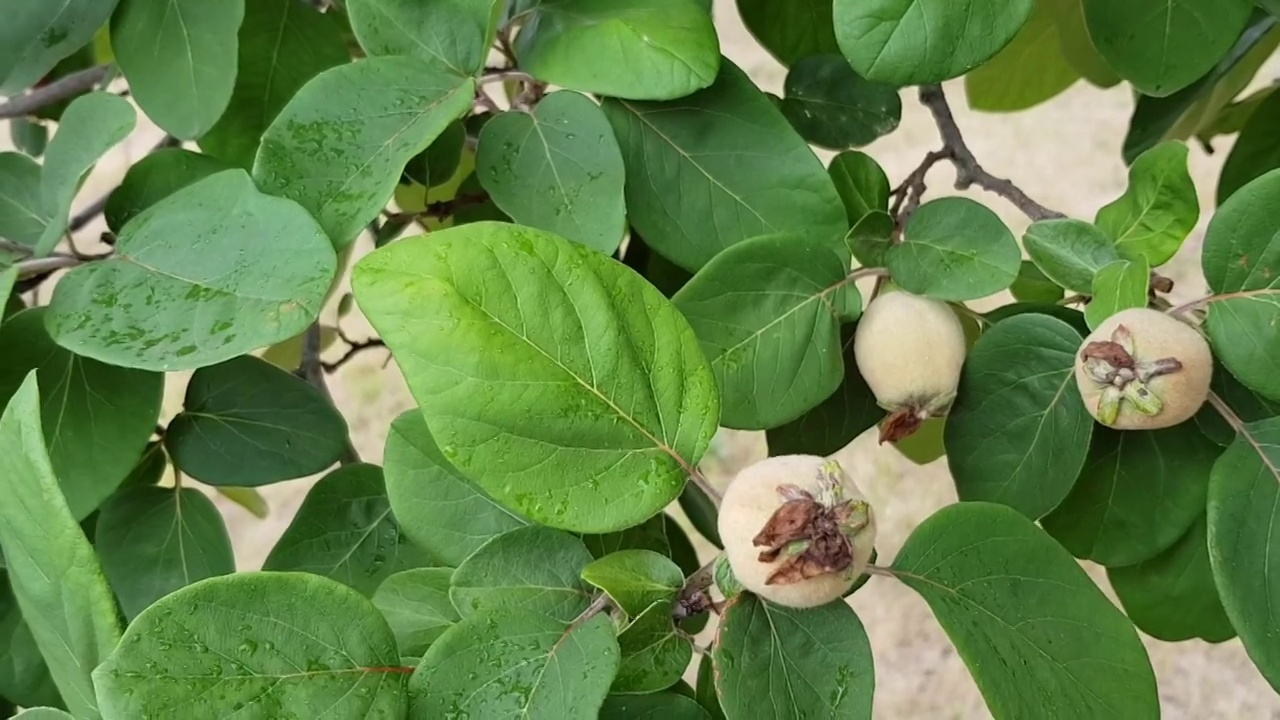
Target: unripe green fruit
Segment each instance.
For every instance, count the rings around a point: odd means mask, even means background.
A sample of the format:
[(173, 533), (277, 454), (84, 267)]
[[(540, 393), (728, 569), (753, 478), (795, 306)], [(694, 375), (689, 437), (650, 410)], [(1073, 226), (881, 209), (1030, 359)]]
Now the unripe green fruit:
[(1197, 330), (1159, 311), (1147, 308), (1135, 308), (1122, 311), (1106, 319), (1085, 340), (1076, 356), (1075, 376), (1084, 404), (1092, 416), (1105, 426), (1120, 430), (1150, 430), (1170, 427), (1186, 421), (1195, 415), (1207, 399), (1213, 370), (1213, 359), (1209, 345)]
[[(874, 515), (859, 489), (836, 463), (817, 456), (793, 455), (768, 458), (742, 470), (726, 490), (718, 515), (718, 528), (733, 575), (743, 588), (777, 604), (799, 608), (822, 605), (841, 598), (865, 570), (872, 554), (876, 531)], [(805, 492), (825, 510), (848, 520), (838, 535), (830, 534), (812, 537), (814, 547), (827, 547), (847, 541), (846, 567), (798, 579), (794, 577), (779, 577), (793, 563), (807, 558), (783, 552), (771, 561), (762, 560), (761, 554), (769, 550), (768, 545), (757, 545), (756, 541), (790, 497), (796, 497)]]

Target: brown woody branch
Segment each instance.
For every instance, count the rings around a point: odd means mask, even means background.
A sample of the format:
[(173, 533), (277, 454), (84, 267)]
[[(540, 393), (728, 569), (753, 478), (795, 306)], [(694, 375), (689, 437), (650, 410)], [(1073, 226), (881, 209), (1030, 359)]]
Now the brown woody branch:
[[(323, 363), (320, 357), (321, 345), (321, 324), (317, 321), (310, 325), (304, 335), (300, 366), (297, 374), (313, 386), (332, 404), (332, 397), (325, 378)], [(348, 436), (345, 441), (346, 446), (340, 458), (340, 464), (345, 465), (360, 462), (360, 458)]]
[(374, 348), (385, 348), (385, 342), (378, 338), (373, 338), (363, 341), (354, 341), (347, 340), (344, 336), (343, 340), (347, 343), (348, 348), (341, 357), (332, 362), (321, 362), (322, 367), (326, 373), (333, 373), (350, 361), (357, 355), (366, 350)]
[(0, 119), (5, 119), (30, 116), (49, 105), (86, 93), (104, 80), (107, 76), (109, 68), (105, 65), (99, 65), (66, 76), (26, 94), (15, 97), (0, 105)]

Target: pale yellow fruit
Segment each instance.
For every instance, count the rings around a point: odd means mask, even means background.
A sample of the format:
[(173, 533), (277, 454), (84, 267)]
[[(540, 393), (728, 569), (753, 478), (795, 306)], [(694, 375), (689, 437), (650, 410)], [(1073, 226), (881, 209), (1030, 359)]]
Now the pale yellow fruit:
[[(1107, 426), (1121, 430), (1150, 430), (1170, 427), (1186, 421), (1195, 415), (1207, 400), (1213, 371), (1213, 360), (1209, 345), (1197, 330), (1162, 312), (1147, 308), (1135, 308), (1122, 311), (1106, 319), (1081, 344), (1081, 353), (1090, 343), (1111, 341), (1114, 333), (1122, 325), (1128, 329), (1133, 343), (1133, 359), (1140, 363), (1148, 363), (1167, 358), (1174, 358), (1182, 364), (1181, 370), (1153, 377), (1145, 383), (1148, 390), (1159, 399), (1162, 407), (1156, 415), (1145, 415), (1127, 401), (1122, 401), (1115, 421)], [(1095, 420), (1099, 417), (1099, 403), (1105, 386), (1092, 379), (1085, 369), (1081, 354), (1077, 352), (1075, 363), (1076, 380), (1086, 407)]]
[(868, 305), (858, 324), (855, 337), (855, 359), (859, 371), (881, 406), (891, 410), (904, 407), (929, 408), (936, 400), (954, 395), (965, 358), (966, 346), (963, 328), (952, 310), (946, 303), (898, 291), (880, 295)]
[[(827, 459), (808, 455), (792, 455), (768, 458), (742, 470), (727, 488), (719, 511), (718, 530), (724, 545), (726, 557), (738, 582), (746, 589), (777, 604), (799, 608), (818, 606), (838, 599), (848, 591), (857, 577), (864, 572), (873, 550), (876, 529), (874, 515), (868, 506), (868, 523), (855, 537), (852, 543), (853, 565), (845, 571), (820, 575), (789, 584), (768, 584), (767, 579), (787, 560), (783, 556), (773, 562), (763, 562), (758, 558), (763, 548), (753, 545), (753, 540), (785, 500), (778, 490), (780, 485), (793, 485), (820, 500), (823, 496), (822, 470)], [(859, 488), (844, 473), (839, 489), (841, 500), (866, 500)]]

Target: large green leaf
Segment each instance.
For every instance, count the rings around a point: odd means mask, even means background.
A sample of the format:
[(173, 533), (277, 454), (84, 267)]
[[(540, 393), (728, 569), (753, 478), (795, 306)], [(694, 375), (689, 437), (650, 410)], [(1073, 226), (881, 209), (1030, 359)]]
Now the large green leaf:
[(618, 248), (625, 226), (624, 187), (625, 172), (621, 153), (607, 119), (595, 102), (576, 92), (564, 91), (548, 94), (530, 113), (504, 112), (485, 124), (476, 151), (476, 176), (497, 206), (517, 223), (549, 231), (610, 255)]
[(985, 331), (974, 346), (964, 366), (956, 400), (948, 416), (944, 436), (949, 465), (961, 500), (981, 500), (1005, 504), (1033, 519), (1040, 518), (1061, 503), (1076, 482), (1088, 454), (1093, 422), (1080, 398), (1073, 373), (1075, 355), (1083, 338), (1068, 323), (1043, 314), (1024, 314), (1004, 319)]
[(1217, 190), (1217, 200), (1220, 205), (1235, 192), (1253, 180), (1280, 167), (1280, 134), (1275, 131), (1280, 125), (1280, 93), (1273, 93), (1253, 111), (1235, 143), (1222, 169)]
[(1245, 26), (1252, 8), (1249, 0), (1130, 0), (1123, 2), (1108, 0), (1084, 0), (1085, 16), (1090, 35), (1099, 51), (1115, 71), (1144, 94), (1160, 97), (1167, 96), (1189, 85), (1212, 69), (1227, 52)]
[(304, 84), (265, 130), (253, 167), (253, 177), (263, 191), (295, 200), (314, 215), (338, 249), (349, 245), (390, 200), (405, 163), (422, 151), (456, 119), (471, 107), (475, 83), (469, 78), (448, 73), (421, 59), (400, 56), (370, 58), (325, 70)]
[(328, 474), (311, 488), (294, 518), (264, 562), (263, 570), (302, 571), (336, 580), (352, 587), (366, 595), (371, 595), (384, 579), (413, 561), (414, 549), (398, 528), (387, 499), (381, 467), (359, 463), (344, 466)]
[(1024, 260), (1021, 265), (1018, 277), (1010, 288), (1010, 292), (1016, 300), (1022, 302), (1055, 303), (1063, 299), (1064, 295), (1063, 288), (1046, 276), (1033, 262)]
[(109, 229), (118, 234), (127, 222), (148, 208), (177, 191), (216, 173), (229, 169), (228, 164), (216, 158), (179, 148), (165, 148), (144, 157), (129, 168), (119, 186), (112, 191), (108, 198), (104, 211), (104, 217)]
[(1146, 432), (1127, 432), (1100, 428), (1096, 432), (1088, 462), (1070, 495), (1041, 522), (1045, 530), (1076, 556), (1110, 567), (1131, 565), (1151, 559), (1174, 545), (1203, 514), (1210, 472), (1221, 450), (1203, 435), (1195, 423), (1190, 421), (1174, 427)]
[(1208, 492), (1208, 545), (1213, 574), (1223, 605), (1249, 656), (1274, 689), (1280, 692), (1280, 645), (1277, 641), (1276, 617), (1280, 617), (1280, 555), (1275, 550), (1280, 537), (1280, 417), (1244, 425), (1235, 440), (1214, 466)]
[(580, 532), (610, 532), (634, 525), (655, 514), (680, 494), (689, 473), (709, 446), (720, 413), (714, 378), (688, 323), (660, 293), (628, 269), (596, 251), (543, 232), (499, 223), (475, 223), (397, 242), (365, 256), (353, 271), (353, 290), (362, 310), (393, 352), (445, 458), (503, 504), (542, 524)]
[(0, 236), (13, 242), (34, 248), (49, 221), (49, 216), (45, 213), (41, 196), (41, 165), (34, 160), (20, 153), (4, 152), (0, 154)]
[(1116, 248), (1121, 257), (1132, 259), (1145, 258), (1153, 268), (1162, 265), (1173, 257), (1199, 218), (1199, 201), (1187, 167), (1188, 147), (1180, 142), (1165, 142), (1140, 155), (1129, 169), (1129, 187), (1121, 197), (1099, 210), (1095, 223), (1114, 240)]
[(392, 422), (385, 449), (384, 470), (388, 498), (401, 529), (418, 546), (446, 565), (456, 567), (492, 538), (525, 525), (527, 521), (495, 502), (470, 480), (457, 471), (442, 455), (430, 433), (420, 412), (412, 410), (399, 416)]
[(62, 496), (45, 448), (37, 376), (33, 370), (10, 400), (0, 419), (0, 492), (6, 500), (0, 504), (0, 544), (13, 593), (64, 701), (77, 717), (91, 719), (100, 716), (90, 671), (106, 658), (120, 639), (115, 603), (93, 549)]
[(719, 42), (708, 11), (691, 0), (558, 0), (533, 3), (515, 40), (514, 48), (520, 67), (542, 81), (565, 88), (602, 95), (639, 100), (666, 100), (683, 97), (712, 83), (721, 65)]
[(336, 270), (336, 257), (320, 226), (297, 203), (261, 194), (243, 170), (228, 170), (185, 187), (136, 216), (120, 234), (112, 257), (74, 269), (57, 284), (45, 323), (55, 341), (77, 353), (120, 366), (162, 371), (174, 371), (208, 366), (297, 335), (314, 320)]
[(1107, 318), (1125, 309), (1146, 307), (1148, 303), (1151, 272), (1145, 258), (1138, 255), (1134, 260), (1117, 260), (1101, 268), (1094, 277), (1091, 297), (1085, 309), (1085, 318), (1090, 328), (1095, 329)]
[(466, 617), (490, 611), (505, 612), (516, 610), (531, 612), (569, 622), (588, 607), (591, 593), (581, 578), (582, 570), (592, 562), (592, 556), (580, 539), (566, 532), (538, 526), (515, 529), (491, 540), (460, 565), (453, 575), (450, 598), (461, 616)]
[(1072, 65), (1064, 53), (1058, 27), (1061, 22), (1055, 3), (1049, 0), (1039, 0), (1027, 21), (1004, 49), (978, 68), (964, 76), (965, 90), (970, 107), (980, 110), (1002, 112), (1023, 110), (1047, 101), (1064, 91), (1080, 79), (1080, 74)]
[(519, 611), (490, 615), (476, 614), (449, 629), (432, 645), (410, 680), (410, 720), (435, 720), (453, 715), (477, 718), (554, 718), (558, 720), (595, 720), (619, 666), (619, 650), (614, 628), (607, 615), (599, 614), (579, 624), (570, 625), (545, 616)]
[(881, 420), (885, 413), (878, 405), (874, 395), (857, 370), (854, 352), (854, 325), (844, 325), (841, 334), (841, 352), (844, 364), (844, 373), (839, 386), (829, 397), (797, 419), (768, 431), (767, 442), (770, 455), (807, 454), (826, 456), (834, 454)]
[(813, 55), (840, 53), (834, 33), (831, 0), (792, 0), (783, 4), (772, 0), (737, 0), (737, 9), (745, 26), (766, 50), (783, 64), (789, 66), (801, 59)]
[(625, 549), (598, 558), (582, 568), (581, 575), (584, 580), (608, 594), (618, 607), (632, 616), (643, 614), (652, 604), (666, 602), (668, 615), (671, 603), (684, 581), (684, 574), (672, 560), (654, 551), (642, 549)]
[(41, 79), (60, 61), (83, 47), (106, 21), (117, 4), (117, 0), (66, 0), (59, 2), (44, 0), (13, 0), (5, 4), (5, 21), (0, 24), (0, 95), (16, 95)]
[(711, 716), (693, 699), (671, 692), (663, 692), (640, 695), (612, 695), (606, 698), (600, 710), (599, 720), (712, 720)]
[(714, 86), (670, 103), (642, 103), (610, 99), (603, 104), (622, 149), (627, 172), (626, 195), (629, 219), (650, 247), (684, 268), (694, 272), (721, 251), (748, 238), (785, 232), (821, 237), (841, 237), (847, 229), (846, 214), (831, 180), (816, 157), (783, 116), (738, 67), (725, 60)]
[(1021, 254), (1014, 236), (995, 213), (983, 205), (966, 198), (950, 197), (926, 202), (911, 215), (903, 231), (903, 242), (892, 246), (886, 251), (886, 262), (895, 284), (908, 292), (945, 301), (966, 301), (992, 295), (1008, 288), (1017, 277), (1021, 264)]
[(346, 8), (350, 16), (351, 27), (362, 48), (370, 55), (392, 55), (413, 56), (437, 65), (439, 69), (461, 76), (474, 74), (481, 70), (493, 40), (503, 3), (496, 0), (435, 0), (429, 3), (418, 0), (348, 0)]
[(253, 717), (365, 718), (405, 716), (409, 668), (402, 667), (393, 635), (377, 609), (354, 590), (335, 581), (304, 573), (258, 573), (237, 574), (207, 579), (172, 593), (142, 612), (130, 625), (117, 649), (92, 673), (106, 720), (164, 716), (179, 708), (184, 718), (203, 720), (241, 714)]
[(16, 705), (27, 707), (50, 704), (62, 704), (60, 696), (30, 629), (22, 617), (21, 610), (10, 589), (6, 574), (0, 573), (0, 697)]
[(871, 648), (861, 622), (847, 603), (835, 602), (808, 609), (794, 609), (768, 603), (745, 591), (734, 598), (725, 610), (718, 631), (714, 654), (716, 686), (727, 717), (757, 720), (790, 720), (794, 718), (871, 718), (875, 676)]
[[(129, 84), (131, 95), (150, 119), (170, 134), (184, 140), (196, 139), (211, 128), (227, 108), (237, 77), (238, 32), (245, 13), (246, 0), (120, 0), (110, 24), (112, 53)], [(244, 68), (250, 72), (270, 72), (272, 68)]]
[(1047, 277), (1068, 290), (1085, 295), (1091, 294), (1095, 275), (1104, 267), (1120, 258), (1111, 239), (1096, 226), (1083, 221), (1067, 218), (1057, 218), (1034, 222), (1023, 235), (1023, 244), (1030, 258)]
[(896, 86), (866, 80), (857, 74), (843, 57), (837, 54), (804, 57), (794, 64), (787, 76), (781, 110), (799, 134), (812, 144), (836, 150), (866, 145), (897, 128), (901, 114), (901, 102)]
[(104, 505), (96, 523), (94, 546), (126, 618), (132, 619), (154, 602), (176, 590), (206, 578), (233, 573), (236, 568), (228, 531), (215, 505), (199, 489), (141, 486), (123, 490)]
[(741, 242), (713, 258), (671, 300), (690, 323), (710, 364), (721, 393), (721, 424), (733, 428), (759, 430), (780, 426), (801, 416), (835, 392), (844, 374), (839, 335), (841, 321), (855, 319), (861, 311), (861, 296), (849, 277), (849, 257), (838, 241), (781, 233)]
[(372, 597), (373, 602), (386, 618), (395, 636), (400, 654), (419, 658), (447, 629), (461, 619), (449, 598), (449, 589), (453, 570), (448, 568), (418, 568), (392, 574), (378, 586)]
[(614, 693), (650, 693), (667, 689), (679, 681), (689, 664), (693, 654), (692, 643), (688, 636), (681, 636), (674, 625), (671, 613), (672, 606), (670, 599), (654, 603), (632, 620), (617, 636), (621, 657), (618, 672), (611, 689)]
[(164, 441), (177, 469), (207, 484), (253, 487), (321, 472), (337, 461), (346, 447), (347, 427), (344, 418), (318, 390), (302, 379), (254, 356), (242, 356), (196, 371), (188, 384), (183, 410), (170, 422)]
[(163, 390), (163, 375), (113, 366), (71, 353), (53, 342), (44, 328), (47, 309), (38, 307), (19, 312), (5, 321), (0, 330), (0, 407), (14, 395), (30, 371), (36, 369), (43, 389), (40, 400), (45, 440), (55, 476), (74, 518), (82, 520), (107, 499), (131, 472), (152, 433), (160, 413)]
[(900, 86), (936, 83), (963, 75), (991, 58), (1010, 42), (1031, 15), (1035, 0), (834, 0), (834, 32), (842, 50), (856, 71), (867, 78)]
[(925, 599), (971, 672), (995, 719), (1033, 717), (1154, 719), (1160, 716), (1155, 676), (1143, 645), (1129, 620), (1107, 599), (1070, 554), (1030, 521), (1010, 508), (987, 503), (961, 502), (938, 511), (914, 530), (893, 563), (894, 574)]
[(220, 119), (198, 141), (202, 151), (240, 167), (251, 169), (263, 132), (303, 85), (320, 72), (349, 61), (350, 56), (343, 38), (341, 25), (333, 13), (323, 14), (310, 4), (289, 0), (247, 0), (238, 34), (238, 69), (229, 102)]

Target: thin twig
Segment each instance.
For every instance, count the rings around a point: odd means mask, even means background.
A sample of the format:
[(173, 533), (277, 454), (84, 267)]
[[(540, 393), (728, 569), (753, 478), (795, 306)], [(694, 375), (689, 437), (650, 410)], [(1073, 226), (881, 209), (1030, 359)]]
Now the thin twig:
[(846, 282), (854, 282), (869, 277), (881, 278), (889, 275), (888, 269), (881, 267), (862, 267), (854, 270), (846, 277)]
[(46, 106), (86, 93), (101, 82), (107, 77), (109, 66), (99, 65), (63, 77), (45, 86), (38, 88), (27, 94), (15, 97), (0, 105), (0, 119), (23, 117), (34, 114)]
[(483, 75), (478, 80), (476, 84), (481, 85), (499, 82), (511, 81), (528, 82), (537, 82), (536, 78), (525, 72), (517, 70), (501, 68), (486, 68)]
[(1275, 464), (1262, 446), (1249, 430), (1245, 422), (1214, 392), (1209, 392), (1208, 397), (1208, 402), (1223, 418), (1233, 429), (1236, 433), (1246, 441), (1259, 456), (1263, 464), (1273, 477), (1280, 481), (1280, 468)]
[[(318, 320), (309, 326), (304, 336), (299, 373), (303, 378), (314, 387), (332, 404), (332, 396), (327, 385), (320, 356), (321, 346), (321, 327)], [(346, 446), (340, 459), (340, 463), (344, 465), (360, 462), (359, 456), (348, 436), (345, 441)]]
[(36, 276), (53, 272), (58, 270), (75, 267), (81, 264), (82, 260), (73, 256), (60, 254), (39, 258), (34, 258), (21, 261), (16, 265), (18, 269), (18, 280), (24, 280)]
[(891, 209), (892, 215), (898, 220), (897, 225), (900, 230), (906, 221), (919, 205), (926, 190), (925, 178), (930, 169), (939, 162), (950, 157), (948, 150), (944, 149), (927, 153), (918, 167), (911, 172), (890, 194), (895, 199)]
[(869, 575), (876, 575), (890, 577), (896, 577), (897, 573), (893, 569), (886, 567), (873, 564), (869, 564), (864, 571)]
[[(701, 472), (698, 468), (687, 466), (684, 468), (691, 479), (707, 496), (716, 507), (719, 508), (723, 498), (722, 493), (716, 488), (710, 482)], [(677, 458), (682, 465), (684, 464), (683, 460)]]
[(602, 592), (582, 613), (573, 620), (565, 631), (562, 637), (565, 637), (579, 628), (592, 618), (612, 607), (612, 602), (610, 598), (607, 594)]
[(405, 212), (391, 213), (387, 215), (387, 222), (410, 220), (415, 220), (419, 218), (432, 217), (441, 218), (451, 216), (459, 209), (466, 206), (480, 204), (487, 201), (489, 197), (487, 193), (478, 193), (455, 197), (450, 200), (439, 201), (431, 203), (422, 210), (415, 212)]
[(1221, 294), (1202, 297), (1168, 309), (1166, 313), (1173, 316), (1181, 315), (1189, 311), (1214, 302), (1263, 294), (1273, 294), (1278, 292), (1274, 289), (1261, 289)]
[(332, 373), (336, 371), (351, 360), (358, 354), (368, 349), (375, 348), (385, 348), (385, 342), (378, 338), (371, 338), (365, 341), (353, 342), (343, 339), (349, 347), (340, 358), (332, 362), (321, 362), (322, 367), (326, 373)]

